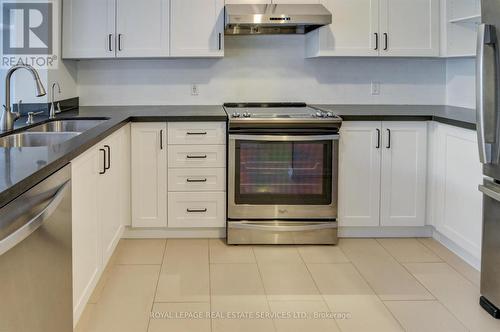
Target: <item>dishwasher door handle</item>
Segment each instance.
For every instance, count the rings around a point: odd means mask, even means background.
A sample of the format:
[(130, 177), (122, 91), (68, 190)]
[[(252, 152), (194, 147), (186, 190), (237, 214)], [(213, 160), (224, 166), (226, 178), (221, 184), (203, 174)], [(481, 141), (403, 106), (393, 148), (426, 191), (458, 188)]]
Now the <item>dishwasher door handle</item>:
[(70, 186), (70, 179), (61, 185), (50, 201), (43, 210), (38, 213), (29, 221), (17, 230), (0, 241), (0, 256), (7, 252), (25, 239), (39, 228), (53, 213), (57, 209), (69, 188)]

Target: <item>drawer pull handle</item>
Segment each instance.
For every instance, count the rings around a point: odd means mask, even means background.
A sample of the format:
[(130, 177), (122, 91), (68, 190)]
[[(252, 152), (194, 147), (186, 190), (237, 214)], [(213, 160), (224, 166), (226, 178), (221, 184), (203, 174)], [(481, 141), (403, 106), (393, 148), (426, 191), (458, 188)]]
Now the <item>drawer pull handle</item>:
[(206, 159), (207, 157), (207, 155), (187, 155), (187, 158), (190, 159)]
[(207, 212), (207, 208), (201, 209), (189, 209), (189, 207), (186, 211), (189, 213), (202, 213)]
[(187, 132), (187, 135), (207, 135), (207, 132)]
[(207, 178), (199, 179), (192, 179), (188, 178), (187, 180), (186, 178), (186, 181), (191, 183), (202, 182), (207, 182)]

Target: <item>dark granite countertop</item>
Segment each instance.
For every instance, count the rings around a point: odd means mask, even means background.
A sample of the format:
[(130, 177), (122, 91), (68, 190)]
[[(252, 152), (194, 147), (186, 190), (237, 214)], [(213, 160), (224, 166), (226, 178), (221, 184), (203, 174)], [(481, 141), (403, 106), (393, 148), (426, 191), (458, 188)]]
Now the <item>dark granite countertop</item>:
[[(221, 106), (193, 106), (183, 105), (181, 106), (105, 106), (81, 107), (77, 110), (64, 112), (57, 115), (57, 119), (78, 118), (109, 118), (109, 120), (61, 144), (42, 147), (0, 148), (0, 208), (68, 163), (83, 152), (129, 122), (168, 121), (227, 121), (226, 113)], [(25, 123), (26, 117), (16, 120), (15, 131), (19, 131), (27, 127)], [(47, 116), (35, 116), (36, 125), (47, 120)], [(0, 133), (1, 137), (9, 133)]]
[[(213, 105), (209, 106), (183, 106), (103, 106), (81, 107), (77, 110), (65, 112), (58, 115), (58, 119), (71, 118), (108, 118), (109, 120), (61, 144), (45, 147), (0, 148), (0, 207), (4, 205), (53, 173), (68, 163), (73, 159), (130, 121), (134, 122), (181, 121), (228, 121), (222, 106)], [(447, 106), (375, 105), (324, 105), (312, 105), (325, 110), (330, 110), (339, 115), (346, 121), (423, 121), (432, 120), (468, 129), (475, 129), (475, 111), (471, 109)], [(15, 131), (21, 130), (26, 127), (24, 117), (16, 121)], [(37, 124), (46, 121), (47, 115), (35, 117)], [(0, 137), (8, 133), (0, 133)]]
[(423, 121), (432, 120), (443, 123), (467, 129), (476, 130), (476, 113), (474, 109), (450, 106), (432, 105), (336, 105), (318, 104), (313, 106), (324, 110), (328, 110), (342, 117), (344, 121)]

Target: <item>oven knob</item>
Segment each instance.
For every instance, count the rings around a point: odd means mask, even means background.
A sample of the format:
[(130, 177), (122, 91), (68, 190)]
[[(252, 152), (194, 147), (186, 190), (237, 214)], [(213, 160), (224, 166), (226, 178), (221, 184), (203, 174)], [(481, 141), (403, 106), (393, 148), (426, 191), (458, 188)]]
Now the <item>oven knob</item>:
[(331, 112), (327, 112), (327, 115), (326, 113), (327, 117), (331, 117), (330, 118), (334, 117), (334, 114)]
[(236, 112), (232, 114), (233, 119), (234, 118), (236, 118), (240, 117), (240, 113), (239, 113)]
[(247, 118), (251, 117), (251, 113), (248, 112), (244, 112), (243, 115), (243, 117)]
[(317, 111), (315, 115), (316, 115), (316, 117), (320, 118), (324, 117), (324, 115), (321, 111)]

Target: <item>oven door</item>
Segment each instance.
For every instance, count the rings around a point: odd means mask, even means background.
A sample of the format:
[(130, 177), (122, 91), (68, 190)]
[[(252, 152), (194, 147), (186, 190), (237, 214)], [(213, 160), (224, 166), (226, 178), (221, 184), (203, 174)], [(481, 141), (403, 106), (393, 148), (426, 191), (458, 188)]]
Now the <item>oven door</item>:
[(337, 218), (338, 160), (338, 147), (339, 135), (299, 135), (295, 134), (285, 135), (251, 134), (243, 135), (230, 133), (229, 138), (228, 214), (229, 219), (244, 220), (256, 220), (327, 219), (332, 220)]

